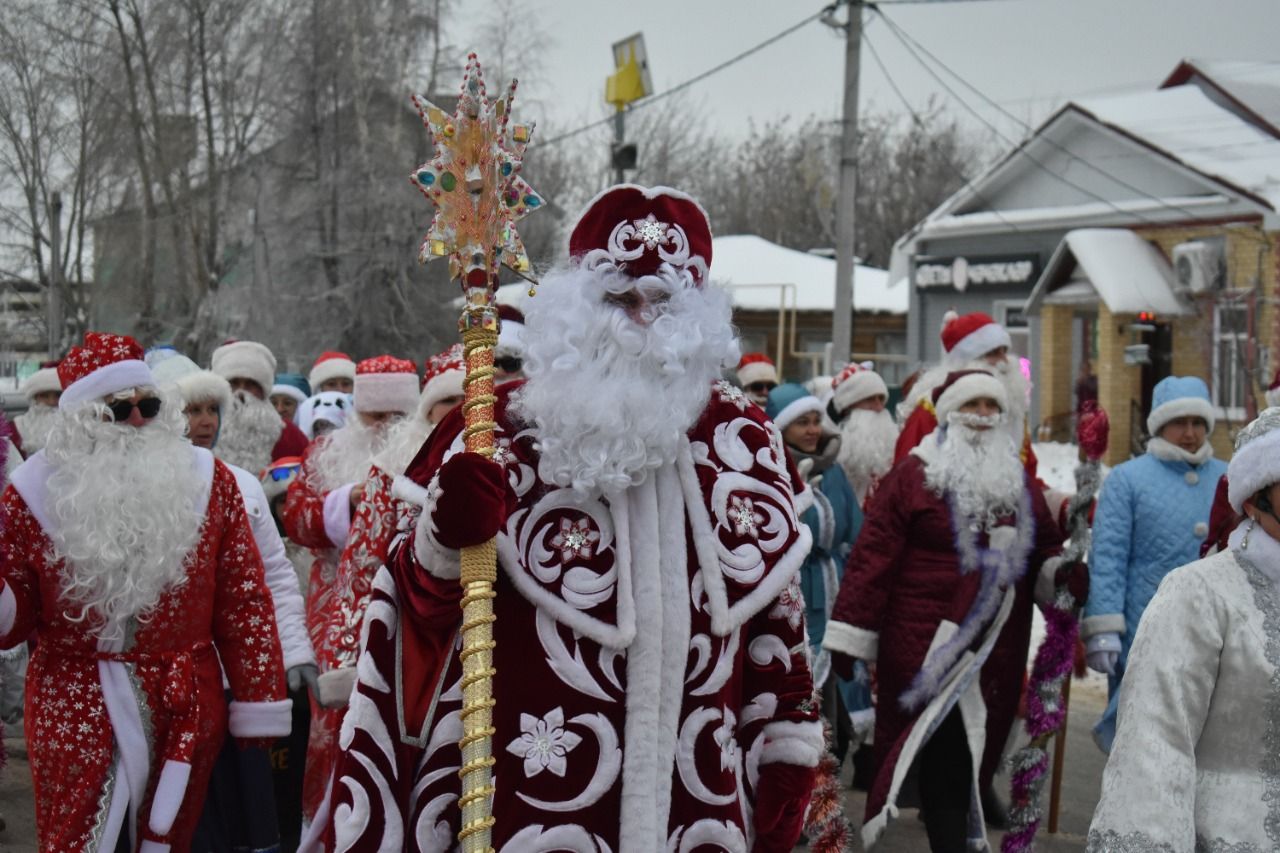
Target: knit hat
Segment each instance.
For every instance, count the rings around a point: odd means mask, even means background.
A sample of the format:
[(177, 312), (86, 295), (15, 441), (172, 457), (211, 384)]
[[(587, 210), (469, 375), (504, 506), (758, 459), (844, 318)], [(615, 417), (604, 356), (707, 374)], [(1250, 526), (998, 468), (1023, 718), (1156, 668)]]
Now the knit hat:
[(984, 397), (994, 399), (1003, 413), (1009, 407), (1007, 394), (1004, 384), (990, 372), (975, 369), (954, 371), (948, 374), (943, 382), (933, 390), (932, 398), (936, 417), (939, 425), (946, 425), (951, 414), (973, 400)]
[(454, 344), (450, 348), (427, 359), (424, 366), (424, 384), (418, 406), (418, 412), (425, 419), (433, 406), (442, 400), (463, 394), (465, 374), (465, 365), (462, 344)]
[(800, 417), (810, 412), (822, 413), (824, 405), (819, 398), (809, 393), (802, 385), (795, 383), (781, 384), (770, 390), (766, 407), (766, 413), (781, 432)]
[(20, 385), (20, 392), (24, 394), (29, 403), (33, 401), (36, 395), (53, 391), (59, 392), (63, 389), (55, 366), (41, 368), (26, 378)]
[[(188, 357), (175, 352), (163, 358), (153, 367), (153, 374), (158, 385), (173, 388), (181, 396), (184, 403), (215, 401), (224, 413), (230, 408), (232, 397), (230, 385), (226, 379), (211, 371), (202, 369)], [(153, 354), (148, 350), (148, 359)]]
[(57, 371), (63, 392), (59, 401), (59, 408), (66, 412), (86, 402), (102, 398), (126, 389), (138, 387), (155, 387), (157, 383), (145, 362), (142, 348), (132, 337), (105, 333), (85, 332), (83, 345), (74, 347), (58, 365)]
[(1243, 502), (1264, 488), (1280, 481), (1280, 407), (1269, 407), (1261, 412), (1257, 417), (1241, 430), (1236, 439), (1235, 450), (1228, 466), (1227, 477), (1229, 502), (1235, 513), (1242, 513)]
[(251, 380), (259, 385), (265, 395), (273, 386), (276, 369), (276, 360), (271, 350), (261, 343), (249, 341), (228, 341), (213, 351), (211, 362), (211, 370), (229, 381), (239, 378)]
[(300, 405), (295, 417), (296, 424), (302, 430), (309, 440), (314, 440), (316, 422), (325, 421), (339, 428), (345, 426), (348, 418), (354, 411), (354, 403), (351, 395), (343, 392), (328, 391), (315, 394)]
[(1280, 406), (1280, 369), (1277, 369), (1271, 384), (1268, 387), (1264, 394), (1265, 402), (1268, 407)]
[(311, 387), (306, 378), (301, 373), (282, 373), (276, 375), (274, 384), (267, 396), (284, 395), (294, 399), (300, 406), (311, 394)]
[(522, 310), (510, 305), (502, 304), (498, 306), (501, 323), (496, 354), (500, 356), (506, 355), (523, 358), (524, 349), (525, 319)]
[(1002, 346), (1011, 347), (1011, 340), (1007, 331), (987, 314), (980, 312), (959, 315), (953, 311), (948, 311), (944, 317), (941, 333), (941, 340), (945, 354), (944, 362), (949, 366), (960, 367)]
[(1181, 417), (1199, 417), (1205, 420), (1208, 432), (1212, 433), (1215, 423), (1214, 409), (1210, 400), (1209, 389), (1202, 379), (1192, 376), (1183, 377), (1169, 376), (1158, 382), (1153, 390), (1151, 411), (1147, 419), (1147, 431), (1150, 436), (1158, 436), (1159, 432), (1168, 422)]
[(416, 365), (411, 361), (386, 354), (363, 360), (356, 366), (354, 382), (354, 398), (356, 412), (397, 412), (405, 414), (413, 411), (418, 400), (419, 383)]
[(832, 400), (834, 408), (838, 414), (861, 401), (877, 395), (888, 397), (888, 389), (881, 376), (868, 366), (856, 363), (849, 363), (832, 381), (831, 386), (834, 392)]
[(688, 195), (667, 187), (648, 188), (631, 184), (621, 184), (605, 190), (590, 201), (572, 228), (569, 243), (569, 255), (586, 269), (614, 268), (634, 278), (655, 274), (664, 263), (689, 275), (694, 286), (700, 286), (706, 277), (712, 259), (712, 236), (706, 211)]
[(743, 388), (758, 382), (771, 382), (777, 385), (780, 380), (775, 366), (771, 359), (763, 353), (754, 352), (744, 354), (738, 365), (736, 370), (739, 383)]
[(338, 378), (345, 378), (355, 380), (357, 369), (355, 362), (347, 354), (337, 351), (325, 351), (315, 361), (308, 377), (309, 384), (312, 389), (318, 389), (327, 381)]

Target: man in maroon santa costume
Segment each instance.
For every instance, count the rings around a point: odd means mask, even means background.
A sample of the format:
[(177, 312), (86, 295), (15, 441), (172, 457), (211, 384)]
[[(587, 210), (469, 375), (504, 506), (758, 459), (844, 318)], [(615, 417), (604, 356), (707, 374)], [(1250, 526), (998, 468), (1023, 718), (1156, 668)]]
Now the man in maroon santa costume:
[[(17, 469), (0, 508), (0, 647), (12, 647), (36, 631), (40, 637), (28, 673), (25, 723), (42, 851), (187, 850), (212, 763), (226, 734), (255, 740), (288, 734), (291, 716), (271, 600), (234, 476), (208, 453), (185, 442), (181, 404), (157, 395), (155, 381), (132, 338), (90, 332), (57, 368), (63, 384), (59, 418), (44, 450)], [(220, 659), (235, 697), (228, 708), (223, 696)]]
[(546, 276), (537, 296), (526, 304), (526, 383), (498, 389), (496, 451), (492, 462), (461, 450), (462, 417), (456, 409), (444, 419), (406, 474), (425, 508), (413, 530), (397, 543), (374, 584), (355, 694), (344, 722), (334, 813), (338, 850), (377, 850), (388, 841), (411, 852), (452, 850), (459, 825), (459, 549), (497, 535), (500, 567), (496, 598), (494, 847), (500, 851), (790, 850), (797, 837), (823, 743), (805, 655), (803, 609), (795, 573), (811, 544), (794, 495), (803, 488), (777, 433), (740, 390), (715, 379), (738, 358), (726, 292), (706, 284), (712, 241), (705, 214), (692, 199), (670, 188), (613, 187), (592, 201), (571, 232), (569, 265)]
[[(307, 625), (318, 659), (326, 645), (325, 632), (337, 600), (337, 568), (351, 529), (354, 509), (360, 502), (373, 459), (385, 448), (391, 427), (416, 406), (420, 392), (416, 364), (388, 355), (363, 360), (357, 365), (354, 388), (355, 416), (341, 428), (323, 436), (307, 449), (299, 475), (289, 488), (283, 512), (285, 530), (292, 541), (311, 550), (313, 561), (308, 580)], [(342, 715), (341, 706), (325, 708), (313, 696), (311, 724), (302, 802), (304, 827), (312, 821), (323, 798), (331, 772), (334, 752), (332, 746)]]
[(276, 359), (271, 350), (261, 343), (249, 341), (229, 341), (213, 351), (210, 370), (229, 381), (233, 392), (231, 409), (223, 413), (216, 451), (217, 457), (255, 474), (264, 470), (271, 462), (286, 457), (301, 456), (307, 448), (308, 439), (295, 424), (283, 420), (266, 396), (275, 383)]
[(882, 481), (850, 559), (823, 643), (833, 653), (833, 666), (851, 672), (855, 658), (877, 665), (879, 691), (875, 735), (876, 776), (868, 795), (862, 840), (871, 847), (898, 812), (898, 797), (910, 767), (917, 765), (923, 815), (933, 851), (965, 851), (969, 841), (985, 843), (977, 787), (978, 760), (983, 756), (989, 673), (1022, 672), (1026, 661), (996, 643), (1007, 623), (1029, 633), (1033, 597), (1052, 596), (1054, 581), (1082, 575), (1082, 567), (1060, 568), (1060, 534), (1041, 493), (1023, 469), (1013, 439), (1003, 427), (1007, 402), (1005, 385), (986, 371), (956, 371), (935, 389), (932, 404), (942, 424)]

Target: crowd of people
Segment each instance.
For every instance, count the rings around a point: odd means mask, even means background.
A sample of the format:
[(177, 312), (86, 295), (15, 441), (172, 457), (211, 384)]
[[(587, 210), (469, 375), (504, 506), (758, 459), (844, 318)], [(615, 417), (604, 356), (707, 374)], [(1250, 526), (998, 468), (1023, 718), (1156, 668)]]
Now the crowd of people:
[(1028, 428), (1029, 387), (1006, 330), (985, 314), (949, 315), (941, 331), (942, 362), (917, 374), (895, 409), (874, 364), (854, 363), (806, 385), (784, 381), (767, 355), (740, 352), (726, 293), (711, 283), (711, 227), (698, 203), (676, 190), (618, 186), (596, 197), (573, 225), (567, 256), (520, 311), (502, 306), (492, 458), (464, 450), (462, 347), (425, 359), (321, 353), (308, 374), (282, 373), (268, 345), (236, 339), (216, 348), (206, 368), (168, 345), (144, 350), (129, 336), (97, 332), (22, 383), (29, 407), (0, 437), (0, 665), (0, 720), (25, 724), (41, 851), (451, 851), (460, 828), (460, 550), (498, 538), (494, 698), (495, 850), (790, 851), (804, 833), (820, 848), (809, 800), (827, 754), (867, 793), (861, 839), (872, 848), (906, 805), (919, 806), (931, 851), (986, 849), (988, 830), (1010, 820), (995, 784), (1023, 698), (1034, 610), (1066, 592), (1085, 605), (1081, 623), (1088, 666), (1109, 676), (1110, 703), (1094, 734), (1110, 758), (1088, 847), (1094, 850), (1273, 850), (1279, 841), (1280, 583), (1280, 409), (1267, 409), (1241, 433), (1230, 467), (1213, 457), (1214, 407), (1200, 378), (1167, 377), (1154, 388), (1146, 452), (1111, 471), (1095, 507), (1089, 560), (1063, 558), (1070, 497), (1039, 480)]

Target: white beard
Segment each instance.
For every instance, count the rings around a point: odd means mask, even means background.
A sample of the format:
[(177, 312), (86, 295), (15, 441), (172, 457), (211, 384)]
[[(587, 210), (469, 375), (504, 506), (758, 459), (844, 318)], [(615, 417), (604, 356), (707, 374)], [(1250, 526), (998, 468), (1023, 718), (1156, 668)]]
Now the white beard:
[(435, 427), (415, 412), (393, 424), (387, 431), (383, 448), (373, 459), (373, 465), (392, 477), (402, 475), (428, 438)]
[[(1017, 510), (1025, 485), (1025, 471), (1019, 456), (1019, 446), (1002, 426), (1004, 415), (987, 418), (957, 412), (951, 414), (944, 440), (926, 466), (926, 485), (937, 495), (950, 495), (953, 507), (961, 516), (956, 523), (987, 522), (989, 518)], [(988, 424), (991, 428), (983, 430), (973, 428), (973, 424)]]
[(892, 466), (895, 447), (898, 435), (898, 428), (887, 409), (878, 411), (853, 409), (840, 425), (841, 445), (838, 459), (860, 500), (864, 499), (871, 483), (884, 475)]
[(59, 416), (44, 451), (52, 469), (47, 485), (54, 525), (51, 535), (54, 556), (65, 563), (61, 579), (61, 596), (74, 607), (66, 618), (95, 622), (95, 635), (108, 640), (124, 640), (129, 620), (146, 621), (166, 590), (186, 582), (186, 561), (200, 539), (203, 520), (195, 507), (203, 485), (194, 467), (191, 445), (182, 437), (187, 424), (178, 399), (167, 396), (156, 419), (139, 428), (101, 420), (106, 407), (94, 403)]
[[(664, 264), (658, 274), (638, 280), (610, 270), (561, 269), (545, 276), (537, 297), (526, 302), (525, 384), (513, 395), (513, 414), (536, 429), (540, 477), (548, 483), (573, 488), (582, 498), (590, 494), (615, 494), (644, 481), (650, 471), (674, 462), (683, 438), (707, 406), (714, 381), (739, 358), (739, 346), (732, 327), (730, 301), (725, 290), (709, 283), (700, 288)], [(603, 301), (607, 293), (621, 293), (636, 287), (664, 289), (671, 296), (666, 308), (645, 327), (633, 322), (622, 309)]]
[(216, 456), (228, 463), (242, 468), (256, 475), (271, 463), (271, 453), (284, 428), (284, 423), (272, 404), (243, 390), (239, 390), (234, 393), (230, 411), (223, 413), (220, 428), (214, 450)]
[(25, 413), (16, 417), (14, 422), (22, 443), (24, 455), (29, 456), (44, 448), (59, 412), (58, 408), (40, 403), (33, 403)]
[(324, 494), (349, 483), (361, 483), (367, 478), (375, 456), (384, 449), (389, 431), (397, 425), (398, 421), (369, 427), (357, 416), (353, 416), (345, 426), (323, 436), (308, 460), (310, 484), (315, 491)]

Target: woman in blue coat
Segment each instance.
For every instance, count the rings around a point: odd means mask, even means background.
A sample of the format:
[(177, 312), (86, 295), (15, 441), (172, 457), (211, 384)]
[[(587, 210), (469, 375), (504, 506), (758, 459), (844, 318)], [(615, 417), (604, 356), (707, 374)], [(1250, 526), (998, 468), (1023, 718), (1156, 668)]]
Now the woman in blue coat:
[(844, 570), (845, 563), (862, 523), (862, 514), (853, 490), (838, 461), (841, 438), (823, 425), (824, 404), (798, 384), (787, 383), (770, 390), (766, 411), (777, 427), (791, 456), (814, 495), (814, 503), (800, 518), (813, 532), (813, 547), (800, 569), (800, 581), (806, 609), (807, 634), (810, 642), (814, 683), (823, 695), (823, 714), (832, 724), (835, 756), (842, 762), (851, 744), (855, 749), (872, 729), (874, 720), (868, 676), (864, 668), (855, 673), (854, 681), (844, 682), (831, 673), (830, 654), (820, 646)]
[(1156, 384), (1147, 425), (1151, 437), (1145, 453), (1116, 467), (1104, 482), (1094, 519), (1092, 549), (1089, 561), (1091, 587), (1082, 625), (1090, 667), (1109, 676), (1109, 705), (1094, 731), (1095, 742), (1108, 753), (1115, 734), (1119, 689), (1133, 638), (1144, 611), (1162, 580), (1173, 569), (1198, 560), (1200, 545), (1206, 536), (1215, 490), (1228, 465), (1214, 457), (1208, 438), (1214, 427), (1214, 411), (1206, 384), (1197, 377), (1170, 377)]

